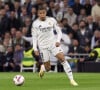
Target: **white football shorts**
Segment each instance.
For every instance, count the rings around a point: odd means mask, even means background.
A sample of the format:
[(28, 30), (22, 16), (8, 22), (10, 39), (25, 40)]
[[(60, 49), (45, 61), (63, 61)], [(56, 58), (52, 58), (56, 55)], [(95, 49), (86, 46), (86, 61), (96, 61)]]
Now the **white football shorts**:
[(44, 49), (40, 49), (40, 54), (43, 62), (47, 62), (50, 61), (50, 56), (51, 52), (55, 57), (58, 53), (63, 52), (62, 48), (60, 47), (56, 47), (55, 45), (51, 45), (50, 47)]

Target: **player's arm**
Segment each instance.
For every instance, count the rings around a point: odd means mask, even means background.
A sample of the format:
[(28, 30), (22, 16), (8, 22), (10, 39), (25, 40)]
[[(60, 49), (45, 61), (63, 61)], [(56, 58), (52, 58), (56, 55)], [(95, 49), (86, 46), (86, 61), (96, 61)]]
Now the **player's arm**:
[(62, 38), (60, 38), (64, 41), (62, 43), (66, 45), (70, 45), (71, 43), (70, 37), (66, 34), (62, 34)]
[(33, 42), (32, 40), (33, 43), (33, 47), (34, 51), (38, 51), (37, 46), (37, 30), (34, 24), (32, 26), (32, 38)]
[(39, 52), (37, 48), (37, 30), (35, 26), (34, 28), (35, 25), (33, 23), (32, 28), (32, 34), (33, 44), (34, 54), (37, 56), (39, 56)]
[(61, 28), (59, 26), (56, 20), (54, 18), (54, 29), (56, 30), (57, 34), (57, 41), (56, 45), (57, 47), (61, 44), (60, 43), (62, 36)]
[(31, 43), (32, 45), (32, 39), (33, 41), (32, 37), (30, 37), (22, 36), (22, 38), (26, 41)]

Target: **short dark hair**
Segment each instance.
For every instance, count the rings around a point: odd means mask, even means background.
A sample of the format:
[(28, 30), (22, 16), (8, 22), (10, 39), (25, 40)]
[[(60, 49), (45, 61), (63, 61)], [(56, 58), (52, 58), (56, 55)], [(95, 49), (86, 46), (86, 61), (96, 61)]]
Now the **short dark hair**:
[(46, 10), (47, 12), (46, 8), (44, 8), (41, 4), (38, 8), (38, 10)]

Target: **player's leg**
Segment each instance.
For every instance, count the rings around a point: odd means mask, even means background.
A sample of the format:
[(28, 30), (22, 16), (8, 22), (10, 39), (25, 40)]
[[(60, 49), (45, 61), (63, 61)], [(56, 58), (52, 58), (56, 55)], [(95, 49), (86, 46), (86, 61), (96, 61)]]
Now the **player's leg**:
[(45, 72), (51, 70), (51, 68), (50, 61), (46, 61), (48, 62), (45, 62), (41, 65), (39, 73), (39, 76), (42, 78), (43, 77)]
[(78, 84), (74, 81), (72, 71), (70, 66), (67, 60), (65, 60), (65, 57), (61, 48), (60, 47), (56, 47), (56, 48), (52, 50), (52, 52), (57, 58), (61, 63), (64, 69), (64, 70), (68, 77), (70, 81), (70, 82), (73, 86), (77, 86)]
[(36, 63), (36, 65), (38, 68), (39, 71), (41, 65), (43, 64), (42, 61), (40, 54), (39, 55), (35, 55), (34, 51), (32, 51), (32, 54), (35, 59)]
[(41, 50), (41, 54), (40, 52), (42, 60), (43, 63), (40, 68), (39, 76), (42, 78), (44, 76), (44, 72), (47, 71), (49, 71), (51, 69), (50, 60), (50, 55), (48, 50), (44, 49), (45, 50)]
[(71, 68), (68, 62), (67, 61), (66, 59), (65, 61), (64, 54), (61, 52), (56, 55), (56, 56), (63, 66), (64, 70), (66, 73), (69, 79), (71, 84), (75, 86), (77, 86), (78, 85), (73, 78), (73, 76)]

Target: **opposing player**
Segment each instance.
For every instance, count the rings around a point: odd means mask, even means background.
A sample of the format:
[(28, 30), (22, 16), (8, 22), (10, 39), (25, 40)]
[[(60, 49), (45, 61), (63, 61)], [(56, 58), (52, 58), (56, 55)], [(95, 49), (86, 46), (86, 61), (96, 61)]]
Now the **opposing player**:
[[(54, 18), (48, 17), (46, 15), (47, 12), (45, 8), (41, 7), (39, 8), (38, 9), (38, 18), (33, 22), (32, 27), (32, 31), (33, 45), (34, 51), (36, 55), (39, 55), (39, 53), (40, 50), (41, 57), (42, 55), (43, 63), (41, 66), (39, 74), (41, 78), (42, 77), (43, 77), (45, 71), (49, 71), (51, 69), (50, 62), (50, 53), (51, 53), (60, 61), (63, 66), (64, 70), (68, 76), (69, 79), (71, 84), (74, 86), (78, 86), (78, 84), (74, 81), (72, 71), (69, 64), (65, 58), (61, 47), (60, 46), (60, 42), (62, 35), (61, 29), (59, 27), (56, 20)], [(55, 36), (53, 32), (53, 30), (56, 30), (57, 34), (57, 38), (55, 38)], [(39, 51), (38, 50), (37, 47), (38, 45), (39, 49)]]

